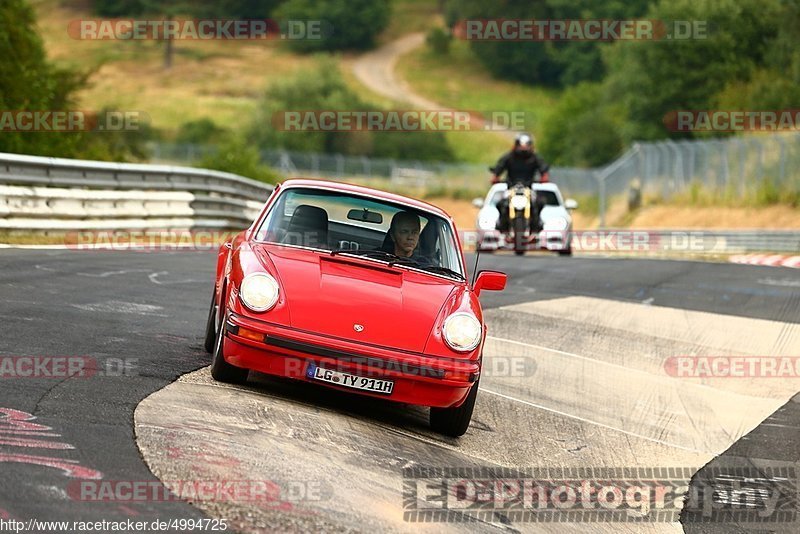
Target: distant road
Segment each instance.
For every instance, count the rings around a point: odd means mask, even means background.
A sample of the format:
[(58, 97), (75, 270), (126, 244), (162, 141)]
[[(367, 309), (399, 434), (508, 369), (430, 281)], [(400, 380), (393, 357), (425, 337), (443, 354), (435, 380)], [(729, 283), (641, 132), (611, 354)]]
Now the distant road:
[(406, 82), (397, 78), (395, 74), (395, 67), (400, 57), (423, 45), (425, 40), (425, 35), (421, 32), (407, 35), (397, 40), (391, 42), (361, 56), (353, 63), (352, 68), (354, 74), (362, 83), (373, 91), (390, 99), (400, 102), (406, 102), (421, 109), (442, 109), (442, 106), (413, 92)]
[[(409, 34), (361, 56), (352, 65), (352, 71), (359, 81), (376, 93), (398, 102), (409, 103), (415, 108), (423, 110), (444, 110), (453, 109), (448, 106), (430, 100), (414, 92), (408, 83), (396, 74), (396, 66), (400, 57), (411, 52), (425, 43), (425, 36), (422, 32)], [(506, 131), (495, 131), (500, 135), (507, 137), (513, 137), (516, 132)]]

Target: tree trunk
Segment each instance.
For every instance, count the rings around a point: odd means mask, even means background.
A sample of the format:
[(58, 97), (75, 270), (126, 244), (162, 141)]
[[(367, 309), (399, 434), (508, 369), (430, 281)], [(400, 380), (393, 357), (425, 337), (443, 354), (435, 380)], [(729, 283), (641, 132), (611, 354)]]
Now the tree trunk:
[[(170, 70), (172, 66), (173, 61), (174, 49), (174, 45), (173, 40), (170, 33), (164, 44), (164, 70)], [(170, 13), (166, 18), (167, 21), (172, 21), (174, 16)]]

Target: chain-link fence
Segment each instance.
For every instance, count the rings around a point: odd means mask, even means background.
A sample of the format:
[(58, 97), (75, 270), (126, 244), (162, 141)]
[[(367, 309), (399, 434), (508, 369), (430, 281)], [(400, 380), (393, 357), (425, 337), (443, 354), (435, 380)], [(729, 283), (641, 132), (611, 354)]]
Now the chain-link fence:
[[(800, 132), (696, 141), (637, 143), (617, 160), (605, 167), (595, 169), (553, 168), (550, 174), (567, 196), (598, 196), (600, 225), (605, 226), (605, 216), (610, 198), (626, 195), (655, 195), (664, 199), (693, 190), (699, 190), (715, 199), (743, 199), (758, 195), (767, 195), (800, 190)], [(263, 150), (261, 154), (262, 161), (288, 175), (318, 177), (340, 180), (378, 179), (385, 180), (395, 185), (475, 191), (488, 188), (489, 166), (494, 162), (495, 154), (487, 155), (487, 165), (394, 160), (341, 155), (294, 152), (279, 150)], [(153, 161), (192, 163), (214, 149), (196, 145), (156, 144), (152, 146)]]
[(651, 143), (637, 143), (623, 156), (597, 173), (601, 207), (601, 225), (605, 201), (609, 197), (635, 191), (668, 199), (678, 194), (702, 194), (716, 201), (737, 200), (774, 200), (782, 194), (800, 191), (800, 132), (694, 141), (667, 141)]
[[(480, 191), (488, 188), (490, 174), (488, 168), (493, 165), (499, 155), (488, 154), (486, 164), (467, 164), (373, 158), (335, 154), (310, 153), (279, 150), (262, 150), (261, 161), (288, 176), (320, 177), (337, 180), (384, 180), (398, 186), (409, 186), (436, 189)], [(156, 143), (151, 146), (152, 160), (156, 162), (185, 163), (196, 163), (205, 156), (213, 152), (214, 148), (200, 145)], [(594, 170), (588, 169), (554, 168), (551, 173), (567, 194), (577, 195), (586, 194), (594, 195), (598, 193)]]

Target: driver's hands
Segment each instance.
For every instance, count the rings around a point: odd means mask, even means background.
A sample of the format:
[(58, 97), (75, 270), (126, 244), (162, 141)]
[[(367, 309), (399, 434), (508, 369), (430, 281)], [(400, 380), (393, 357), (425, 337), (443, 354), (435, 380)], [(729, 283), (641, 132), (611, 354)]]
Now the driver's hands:
[(492, 183), (490, 184), (495, 184), (499, 182), (499, 178), (497, 175), (493, 175), (490, 181)]
[(549, 173), (550, 172), (546, 171), (545, 172), (541, 174), (541, 182), (544, 183), (548, 183), (549, 181)]

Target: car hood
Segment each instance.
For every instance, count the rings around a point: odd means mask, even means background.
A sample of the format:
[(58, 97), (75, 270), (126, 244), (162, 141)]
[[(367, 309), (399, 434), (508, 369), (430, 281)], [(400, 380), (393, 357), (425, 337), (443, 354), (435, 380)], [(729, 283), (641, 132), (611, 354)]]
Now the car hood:
[(292, 328), (400, 350), (423, 352), (427, 340), (446, 302), (456, 296), (460, 285), (452, 281), (401, 269), (389, 268), (383, 264), (339, 255), (334, 257), (302, 249), (257, 244), (253, 250), (263, 265), (277, 277), (288, 308)]

